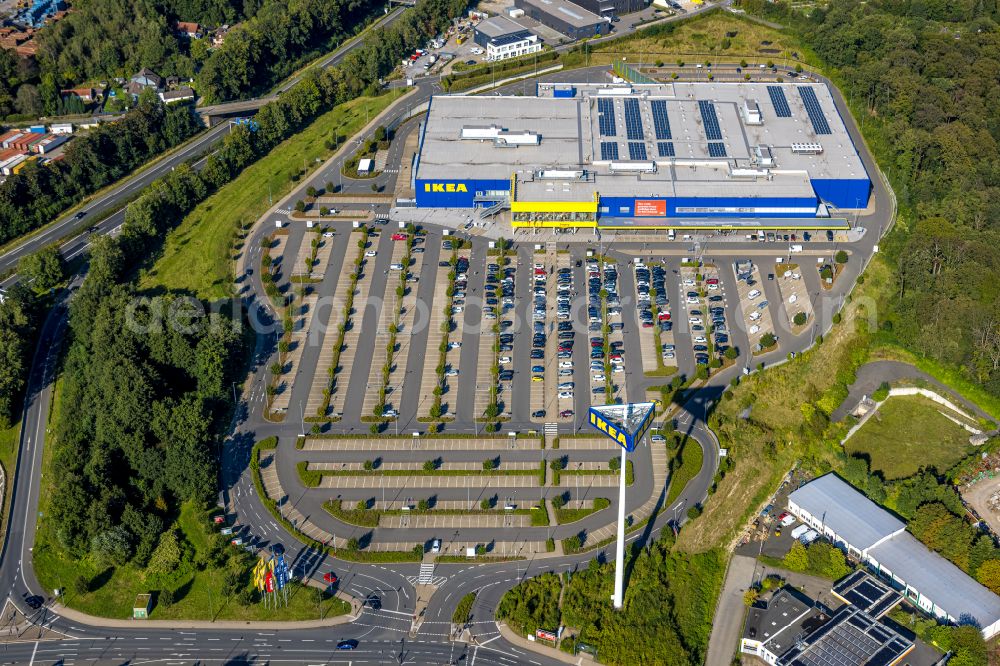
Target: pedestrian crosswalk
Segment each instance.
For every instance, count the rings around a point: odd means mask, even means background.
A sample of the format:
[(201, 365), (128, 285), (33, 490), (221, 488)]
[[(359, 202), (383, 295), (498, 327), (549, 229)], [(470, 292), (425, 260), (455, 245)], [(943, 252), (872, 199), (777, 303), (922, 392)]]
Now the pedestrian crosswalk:
[(430, 584), (433, 580), (435, 566), (433, 562), (426, 562), (421, 564), (419, 574), (417, 580), (418, 584)]
[(287, 209), (277, 209), (275, 212), (280, 215), (290, 215), (291, 211)]
[(558, 424), (553, 422), (546, 422), (543, 429), (545, 440), (550, 443), (556, 439), (559, 435), (558, 428)]

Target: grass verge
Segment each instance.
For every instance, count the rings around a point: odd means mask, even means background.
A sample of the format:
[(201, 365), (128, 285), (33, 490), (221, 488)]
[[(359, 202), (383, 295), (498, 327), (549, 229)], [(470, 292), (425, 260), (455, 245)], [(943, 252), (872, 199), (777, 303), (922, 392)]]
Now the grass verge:
[(334, 153), (324, 145), (332, 135), (351, 137), (364, 126), (366, 118), (374, 117), (403, 93), (395, 91), (374, 98), (361, 97), (333, 108), (302, 131), (282, 142), (267, 155), (245, 169), (240, 175), (197, 206), (167, 237), (162, 256), (142, 278), (140, 285), (143, 289), (159, 288), (183, 291), (208, 301), (229, 297), (232, 281), (233, 240), (240, 226), (257, 220), (270, 208), (272, 197), (275, 202), (298, 186), (304, 165), (311, 169)]
[(944, 472), (976, 448), (969, 444), (969, 433), (939, 412), (945, 408), (922, 396), (896, 396), (888, 399), (878, 411), (845, 444), (845, 451), (852, 455), (863, 454), (869, 458), (871, 470), (881, 472), (887, 481), (911, 476), (924, 467)]

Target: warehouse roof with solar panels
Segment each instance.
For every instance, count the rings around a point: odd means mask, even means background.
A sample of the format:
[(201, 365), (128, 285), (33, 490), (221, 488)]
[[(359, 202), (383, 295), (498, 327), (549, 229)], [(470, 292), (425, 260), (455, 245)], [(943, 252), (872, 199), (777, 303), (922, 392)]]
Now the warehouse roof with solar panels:
[[(816, 192), (824, 199), (818, 183), (870, 183), (865, 169), (825, 84), (791, 83), (540, 84), (536, 96), (434, 96), (423, 132), (416, 179), (426, 180), (446, 179), (481, 180), (517, 179), (531, 189), (540, 171), (587, 174), (578, 188), (598, 190), (602, 196), (714, 196), (714, 192), (747, 196), (799, 196)], [(850, 206), (845, 205), (846, 193), (834, 204), (845, 209), (866, 206), (868, 187), (859, 201), (856, 188), (850, 190)], [(572, 184), (553, 194), (573, 198), (579, 195)]]

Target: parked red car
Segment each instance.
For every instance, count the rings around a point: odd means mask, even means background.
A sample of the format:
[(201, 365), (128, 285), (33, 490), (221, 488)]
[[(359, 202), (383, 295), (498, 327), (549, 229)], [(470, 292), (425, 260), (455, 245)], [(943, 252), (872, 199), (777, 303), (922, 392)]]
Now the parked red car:
[(396, 233), (391, 236), (392, 241), (404, 241), (408, 238), (407, 234), (403, 233)]

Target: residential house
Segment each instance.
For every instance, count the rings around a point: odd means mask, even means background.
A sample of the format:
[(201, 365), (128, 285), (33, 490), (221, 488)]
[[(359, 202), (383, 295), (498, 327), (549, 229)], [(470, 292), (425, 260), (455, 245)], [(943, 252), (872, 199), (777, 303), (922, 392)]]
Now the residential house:
[(164, 79), (148, 68), (142, 68), (137, 74), (133, 75), (125, 87), (126, 92), (131, 95), (134, 100), (137, 100), (144, 90), (149, 89), (159, 93), (164, 87)]
[(195, 96), (194, 90), (189, 87), (181, 87), (176, 89), (167, 91), (163, 91), (159, 93), (159, 97), (164, 103), (169, 104), (179, 102), (194, 100)]
[(175, 25), (175, 31), (178, 36), (186, 37), (189, 39), (200, 39), (202, 36), (202, 30), (200, 25), (195, 22), (188, 22), (178, 21)]
[(94, 88), (88, 87), (82, 87), (78, 88), (61, 90), (60, 92), (63, 97), (69, 97), (74, 96), (78, 97), (85, 102), (93, 102), (97, 97), (97, 93)]

